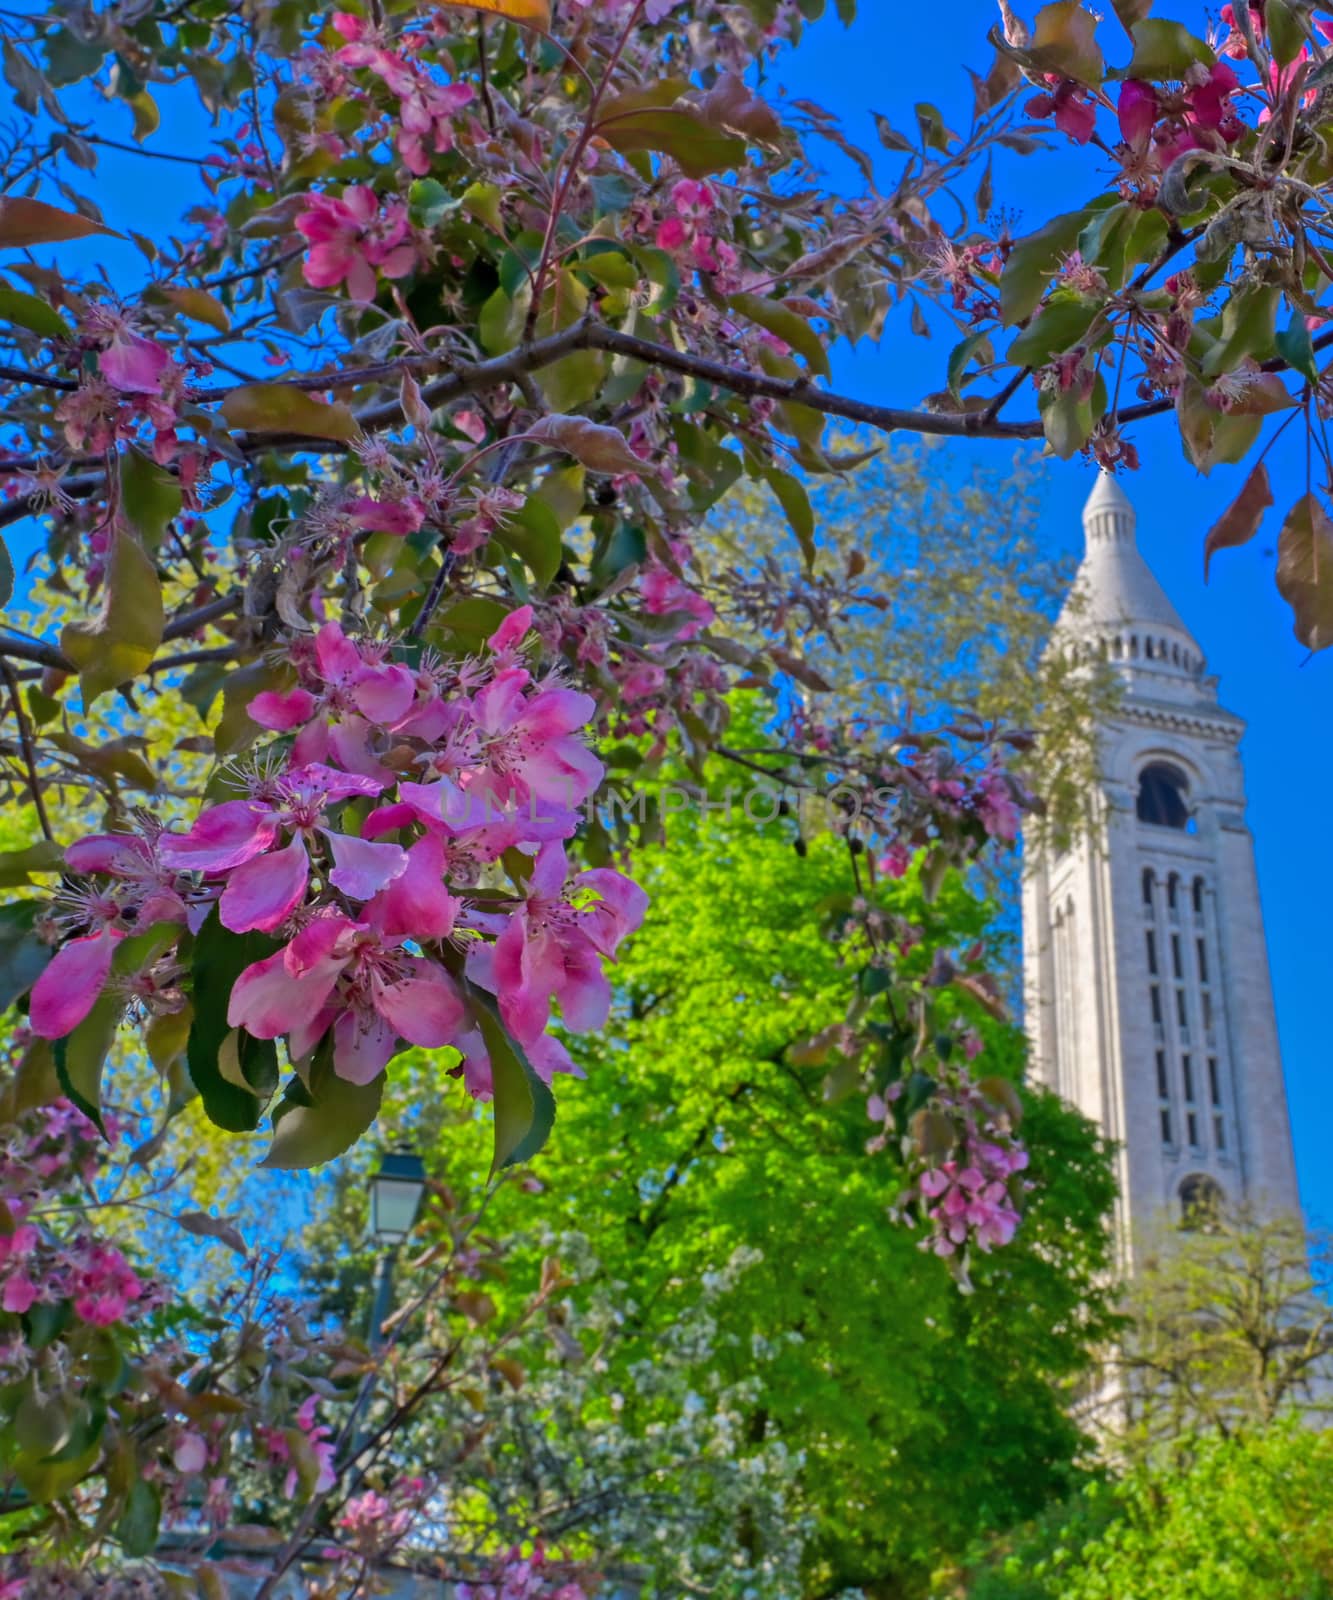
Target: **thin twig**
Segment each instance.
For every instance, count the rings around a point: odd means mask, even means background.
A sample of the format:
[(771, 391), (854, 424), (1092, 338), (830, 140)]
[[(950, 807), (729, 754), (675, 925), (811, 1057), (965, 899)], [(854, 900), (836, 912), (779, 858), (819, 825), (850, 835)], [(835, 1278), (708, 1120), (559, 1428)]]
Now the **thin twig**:
[(18, 733), (27, 773), (28, 785), (43, 837), (53, 844), (55, 839), (46, 809), (36, 765), (36, 757), (29, 723), (22, 702), (19, 686), (13, 670), (8, 661), (0, 657), (0, 669), (7, 683), (11, 703), (18, 729)]

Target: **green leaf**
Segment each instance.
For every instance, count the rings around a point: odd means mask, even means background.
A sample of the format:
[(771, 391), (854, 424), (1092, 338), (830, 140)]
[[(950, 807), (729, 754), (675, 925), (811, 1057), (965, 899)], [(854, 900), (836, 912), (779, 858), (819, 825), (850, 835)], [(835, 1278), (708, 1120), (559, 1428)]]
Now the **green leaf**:
[(344, 404), (329, 404), (292, 385), (277, 383), (257, 383), (242, 386), (229, 392), (222, 401), (220, 412), (230, 427), (258, 433), (278, 433), (348, 442), (357, 437), (359, 428), (350, 410)]
[(139, 676), (151, 662), (162, 637), (164, 622), (162, 595), (156, 567), (133, 534), (122, 526), (115, 533), (104, 581), (104, 593), (100, 615), (90, 623), (72, 622), (62, 630), (61, 648), (79, 670), (84, 709), (89, 710), (100, 695)]
[(369, 1084), (357, 1085), (339, 1077), (332, 1067), (332, 1048), (327, 1042), (317, 1051), (308, 1086), (298, 1077), (290, 1083), (279, 1106), (275, 1109), (273, 1143), (260, 1165), (269, 1169), (302, 1170), (322, 1164), (345, 1152), (370, 1127), (378, 1114), (387, 1074), (383, 1071)]
[(41, 901), (27, 900), (0, 906), (0, 1012), (7, 1010), (16, 1000), (31, 988), (54, 954), (54, 948), (36, 936), (32, 928), (45, 907)]
[(62, 870), (64, 855), (59, 845), (46, 840), (39, 840), (19, 851), (0, 853), (0, 887), (15, 887), (29, 884), (31, 872), (57, 872)]
[(1040, 396), (1039, 405), (1044, 433), (1051, 450), (1062, 459), (1069, 459), (1086, 444), (1094, 424), (1092, 397), (1081, 397), (1077, 385), (1066, 390), (1049, 392)]
[(763, 480), (775, 495), (800, 546), (807, 571), (812, 571), (816, 556), (814, 537), (814, 512), (808, 494), (802, 482), (795, 475), (771, 467), (762, 474)]
[(478, 649), (493, 634), (509, 613), (510, 608), (485, 596), (476, 595), (464, 598), (437, 615), (432, 627), (443, 628), (455, 634), (473, 650)]
[(0, 282), (0, 321), (12, 323), (44, 336), (60, 339), (69, 338), (72, 331), (61, 315), (45, 300)]
[(1264, 22), (1272, 55), (1280, 66), (1285, 67), (1297, 60), (1306, 45), (1307, 33), (1300, 16), (1286, 0), (1270, 0), (1264, 11)]
[(153, 1483), (138, 1475), (132, 1483), (121, 1515), (115, 1526), (115, 1535), (128, 1557), (136, 1559), (149, 1556), (157, 1545), (162, 1510), (160, 1493)]
[(1031, 52), (1044, 71), (1057, 73), (1095, 88), (1100, 84), (1104, 75), (1103, 57), (1095, 38), (1096, 18), (1077, 0), (1055, 0), (1041, 8), (1035, 19)]
[(948, 129), (938, 108), (929, 102), (920, 102), (915, 104), (914, 109), (923, 142), (926, 147), (935, 149), (946, 154), (951, 141), (957, 140), (958, 136)]
[(1319, 381), (1319, 374), (1312, 342), (1304, 313), (1296, 307), (1286, 329), (1276, 335), (1275, 342), (1278, 353), (1287, 364), (1310, 384), (1317, 385)]
[(1113, 202), (1110, 196), (1081, 210), (1057, 216), (1034, 233), (1015, 242), (1002, 274), (1000, 286), (1002, 321), (1007, 327), (1024, 321), (1038, 306), (1062, 256), (1074, 249), (1081, 233), (1091, 220)]
[(162, 299), (187, 317), (225, 333), (230, 330), (230, 319), (225, 307), (214, 295), (199, 287), (155, 288), (147, 298)]
[(745, 141), (706, 121), (698, 112), (685, 105), (642, 106), (629, 103), (633, 97), (626, 94), (604, 105), (594, 132), (622, 154), (644, 151), (669, 155), (687, 176), (700, 179), (744, 164), (747, 147)]
[(989, 333), (981, 331), (970, 335), (954, 347), (948, 359), (947, 370), (947, 382), (949, 391), (956, 399), (960, 399), (966, 369), (974, 354), (984, 362), (992, 359)]
[(1310, 493), (1297, 502), (1288, 515), (1279, 538), (1276, 580), (1279, 591), (1293, 610), (1295, 636), (1313, 652), (1333, 646), (1333, 523), (1316, 496)]
[(256, 1040), (236, 1029), (236, 1056), (241, 1069), (239, 1083), (223, 1072), (223, 1046), (233, 1031), (226, 1017), (233, 986), (245, 967), (276, 952), (278, 943), (257, 931), (238, 935), (222, 927), (215, 906), (196, 937), (192, 965), (194, 1017), (189, 1036), (186, 1057), (190, 1078), (202, 1096), (205, 1112), (214, 1124), (229, 1131), (246, 1132), (258, 1127), (263, 1107), (261, 1092), (277, 1079), (276, 1047), (273, 1042)]
[(555, 513), (541, 498), (530, 496), (523, 507), (506, 515), (495, 536), (499, 543), (519, 556), (529, 568), (538, 587), (543, 590), (549, 587), (563, 561), (563, 545), (560, 525)]
[(52, 1047), (57, 1075), (64, 1093), (95, 1125), (105, 1138), (105, 1130), (101, 1117), (100, 1091), (102, 1071), (124, 1011), (124, 999), (109, 988), (100, 996), (87, 1016), (67, 1037), (54, 1041)]
[(1204, 41), (1188, 31), (1181, 23), (1164, 19), (1145, 19), (1134, 24), (1130, 31), (1135, 46), (1129, 66), (1115, 72), (1113, 76), (1153, 82), (1169, 79), (1179, 79), (1194, 62), (1210, 67), (1217, 61), (1214, 53)]
[(823, 342), (805, 318), (779, 302), (748, 293), (730, 295), (726, 301), (729, 306), (781, 340), (803, 356), (812, 371), (827, 378), (830, 371), (827, 354)]
[(413, 180), (409, 189), (409, 213), (411, 222), (416, 226), (429, 230), (435, 230), (446, 216), (459, 208), (460, 201), (449, 193), (438, 180), (430, 178)]
[(1262, 284), (1243, 284), (1233, 291), (1222, 311), (1219, 337), (1202, 361), (1201, 370), (1206, 377), (1215, 377), (1235, 370), (1248, 357), (1262, 362), (1272, 356), (1276, 349), (1276, 314), (1280, 293), (1278, 287)]
[(491, 996), (469, 985), (469, 997), (490, 1058), (495, 1112), (494, 1130), (495, 1136), (492, 1176), (503, 1168), (530, 1160), (544, 1146), (555, 1120), (555, 1101), (549, 1089), (534, 1070), (522, 1048), (504, 1028)]
[(1050, 299), (1029, 326), (1015, 338), (1008, 350), (1007, 359), (1014, 366), (1040, 367), (1048, 363), (1055, 355), (1063, 353), (1084, 342), (1085, 336), (1102, 309), (1099, 305), (1076, 295)]
[(120, 476), (122, 505), (129, 520), (139, 534), (146, 550), (156, 552), (168, 525), (180, 512), (183, 502), (182, 488), (178, 479), (132, 445), (120, 458)]

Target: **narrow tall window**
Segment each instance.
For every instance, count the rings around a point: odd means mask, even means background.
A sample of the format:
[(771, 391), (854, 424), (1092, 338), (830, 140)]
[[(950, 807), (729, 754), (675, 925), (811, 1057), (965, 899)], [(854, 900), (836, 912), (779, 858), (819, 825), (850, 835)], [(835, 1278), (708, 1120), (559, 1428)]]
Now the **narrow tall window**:
[(1150, 975), (1157, 975), (1158, 969), (1155, 935), (1150, 929), (1146, 934), (1147, 962)]
[(1196, 1114), (1191, 1111), (1187, 1117), (1187, 1137), (1189, 1145), (1195, 1149), (1199, 1146), (1197, 1119)]
[(1218, 1060), (1214, 1057), (1209, 1057), (1207, 1063), (1210, 1100), (1213, 1107), (1220, 1107), (1222, 1103)]
[(1168, 1145), (1172, 1143), (1172, 1128), (1170, 1110), (1164, 1106), (1160, 1111), (1160, 1122), (1162, 1142)]
[(1153, 895), (1155, 880), (1154, 874), (1151, 868), (1145, 868), (1142, 873), (1141, 883), (1143, 904), (1150, 907), (1153, 902)]
[(1177, 988), (1175, 992), (1177, 1019), (1179, 1026), (1183, 1029), (1188, 1026), (1188, 1015), (1186, 1007), (1185, 993), (1183, 988)]
[(1213, 1028), (1213, 1015), (1211, 997), (1206, 991), (1201, 994), (1203, 1019), (1203, 1024), (1206, 1031), (1211, 1032)]
[(1181, 940), (1179, 934), (1171, 935), (1173, 975), (1177, 979), (1183, 979), (1184, 975), (1183, 968)]
[(1193, 880), (1192, 891), (1192, 898), (1193, 910), (1196, 917), (1201, 917), (1203, 913), (1204, 889), (1204, 883), (1202, 877), (1197, 877)]
[(1157, 1086), (1159, 1098), (1163, 1100), (1169, 1099), (1169, 1089), (1165, 1051), (1158, 1049), (1155, 1058)]
[(1215, 1115), (1213, 1120), (1214, 1124), (1214, 1136), (1216, 1147), (1219, 1151), (1224, 1151), (1226, 1147), (1224, 1120), (1221, 1115)]
[(1150, 991), (1152, 1019), (1159, 1027), (1163, 1021), (1160, 987), (1152, 984)]
[(1185, 1053), (1182, 1057), (1182, 1071), (1184, 1087), (1184, 1093), (1186, 1101), (1193, 1102), (1195, 1097), (1191, 1056)]
[(1196, 948), (1199, 978), (1202, 983), (1208, 983), (1209, 979), (1205, 940), (1199, 937), (1196, 941)]

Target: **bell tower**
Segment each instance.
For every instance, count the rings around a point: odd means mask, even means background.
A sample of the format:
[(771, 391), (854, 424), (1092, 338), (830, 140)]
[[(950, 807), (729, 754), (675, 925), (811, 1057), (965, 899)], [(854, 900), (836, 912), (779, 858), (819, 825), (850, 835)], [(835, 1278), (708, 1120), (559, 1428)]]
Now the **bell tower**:
[(1071, 596), (1057, 625), (1052, 645), (1106, 661), (1120, 681), (1121, 699), (1098, 733), (1102, 781), (1093, 802), (1102, 824), (1093, 837), (1062, 851), (1034, 847), (1025, 863), (1023, 906), (1026, 1011), (1034, 1074), (1093, 1119), (1118, 1146), (1118, 1232), (1126, 1262), (1133, 1260), (1135, 1237), (1213, 1197), (1268, 1213), (1300, 1211), (1253, 844), (1245, 819), (1240, 719), (1222, 708), (1200, 650), (1137, 549), (1134, 509), (1115, 478), (1101, 474), (1082, 513), (1087, 548)]

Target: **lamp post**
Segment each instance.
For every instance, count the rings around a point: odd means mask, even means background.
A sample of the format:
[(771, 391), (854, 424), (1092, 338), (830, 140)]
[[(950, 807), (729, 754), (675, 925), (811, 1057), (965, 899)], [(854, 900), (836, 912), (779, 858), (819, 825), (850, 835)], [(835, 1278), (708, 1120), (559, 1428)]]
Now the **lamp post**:
[(373, 1353), (383, 1345), (383, 1325), (392, 1310), (393, 1272), (398, 1247), (415, 1224), (426, 1182), (425, 1170), (421, 1158), (410, 1149), (400, 1148), (384, 1153), (379, 1168), (370, 1179), (370, 1233), (382, 1249), (376, 1272), (368, 1343)]

